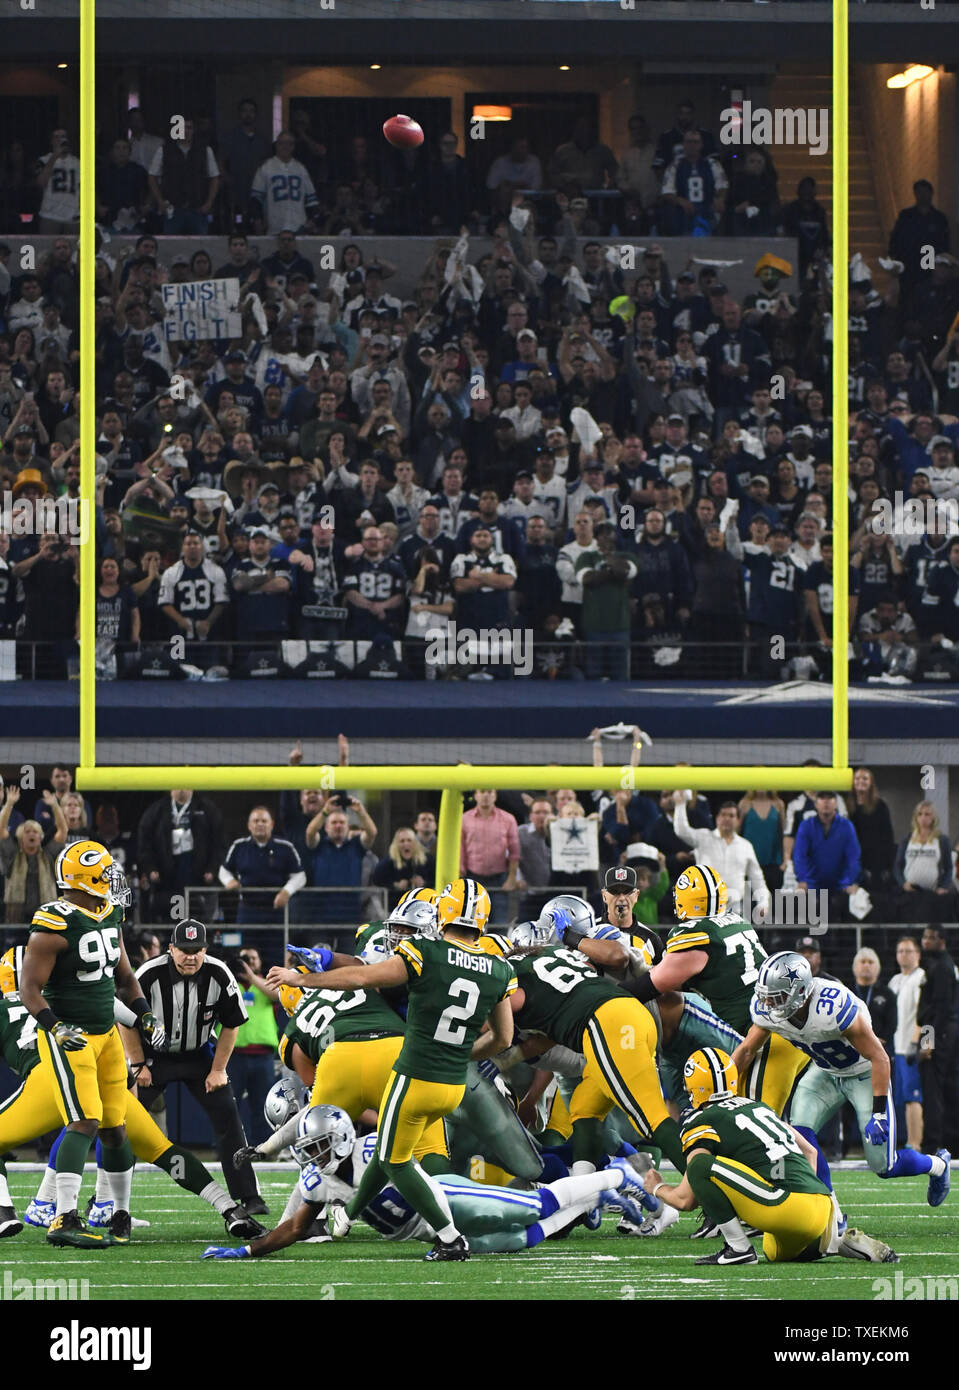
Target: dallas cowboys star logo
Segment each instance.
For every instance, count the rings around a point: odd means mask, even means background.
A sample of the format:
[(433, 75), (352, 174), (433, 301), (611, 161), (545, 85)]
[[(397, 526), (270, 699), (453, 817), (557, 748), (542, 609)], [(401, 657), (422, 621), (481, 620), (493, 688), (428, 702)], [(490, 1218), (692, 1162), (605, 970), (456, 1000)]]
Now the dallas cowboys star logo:
[(564, 832), (567, 836), (567, 844), (584, 839), (582, 826), (574, 824), (563, 827)]
[(791, 983), (795, 981), (799, 978), (799, 972), (793, 967), (789, 967), (786, 972), (787, 980)]

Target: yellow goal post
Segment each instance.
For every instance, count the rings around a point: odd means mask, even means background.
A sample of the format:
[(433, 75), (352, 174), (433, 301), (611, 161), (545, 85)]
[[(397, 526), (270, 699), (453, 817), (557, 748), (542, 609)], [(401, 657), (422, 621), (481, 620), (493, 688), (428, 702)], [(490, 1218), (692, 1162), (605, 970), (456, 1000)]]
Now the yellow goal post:
[[(669, 784), (708, 791), (748, 785), (795, 792), (809, 787), (810, 768), (794, 766), (654, 765), (597, 768), (591, 765), (481, 765), (473, 764), (374, 766), (152, 765), (101, 765), (96, 756), (95, 586), (95, 528), (90, 525), (80, 550), (80, 758), (75, 781), (81, 791), (161, 791), (180, 785), (208, 791), (334, 789), (358, 785), (370, 791), (434, 790), (442, 792), (437, 843), (437, 885), (458, 874), (463, 792), (486, 786), (519, 791), (544, 787), (592, 790), (598, 787), (653, 790)], [(833, 0), (832, 124), (833, 128), (833, 346), (832, 379), (834, 496), (843, 500), (848, 494), (848, 341), (845, 329), (848, 317), (848, 0)], [(95, 0), (81, 0), (81, 219), (80, 223), (81, 343), (81, 437), (85, 442), (96, 439), (95, 390)], [(817, 770), (816, 782), (840, 790), (850, 789), (848, 698), (848, 511), (840, 504), (834, 515), (834, 653), (832, 695), (832, 762)], [(81, 494), (93, 516), (95, 492), (95, 452), (91, 446), (81, 450)]]

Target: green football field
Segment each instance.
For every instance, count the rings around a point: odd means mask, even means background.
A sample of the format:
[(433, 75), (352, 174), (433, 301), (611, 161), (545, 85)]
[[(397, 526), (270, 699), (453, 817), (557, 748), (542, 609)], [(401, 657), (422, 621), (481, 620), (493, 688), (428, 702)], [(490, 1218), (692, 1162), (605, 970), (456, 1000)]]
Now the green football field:
[[(887, 1241), (900, 1255), (900, 1264), (877, 1266), (835, 1258), (813, 1264), (778, 1267), (763, 1262), (749, 1268), (709, 1269), (695, 1267), (694, 1258), (717, 1248), (715, 1243), (688, 1240), (700, 1217), (687, 1213), (663, 1236), (653, 1239), (617, 1236), (612, 1212), (596, 1234), (577, 1228), (568, 1239), (547, 1241), (528, 1253), (476, 1256), (468, 1264), (424, 1264), (425, 1244), (388, 1244), (360, 1223), (343, 1244), (300, 1245), (259, 1261), (201, 1261), (199, 1255), (208, 1244), (232, 1244), (215, 1212), (158, 1172), (138, 1169), (134, 1189), (133, 1214), (150, 1221), (150, 1228), (137, 1228), (130, 1245), (92, 1253), (48, 1248), (42, 1231), (27, 1227), (21, 1235), (0, 1242), (0, 1277), (88, 1279), (90, 1299), (167, 1300), (217, 1298), (268, 1300), (566, 1299), (570, 1298), (702, 1300), (733, 1299), (872, 1300), (883, 1288), (874, 1279), (959, 1278), (959, 1227), (949, 1203), (934, 1211), (925, 1204), (925, 1178), (882, 1182), (866, 1171), (840, 1171), (834, 1176), (837, 1194), (850, 1222)], [(295, 1177), (294, 1170), (260, 1172), (260, 1185), (274, 1222), (278, 1220)], [(37, 1188), (38, 1172), (10, 1171), (10, 1190), (20, 1213)], [(92, 1171), (85, 1183), (82, 1206), (92, 1186)]]

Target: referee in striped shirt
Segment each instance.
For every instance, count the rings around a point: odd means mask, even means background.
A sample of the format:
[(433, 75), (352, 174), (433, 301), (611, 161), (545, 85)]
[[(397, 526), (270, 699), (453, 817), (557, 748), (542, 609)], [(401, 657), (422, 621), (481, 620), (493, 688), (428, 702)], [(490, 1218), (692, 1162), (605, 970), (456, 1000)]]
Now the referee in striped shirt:
[[(182, 1082), (207, 1115), (214, 1131), (225, 1182), (232, 1196), (250, 1215), (267, 1213), (251, 1164), (235, 1169), (232, 1155), (247, 1142), (226, 1069), (240, 1028), (248, 1019), (238, 983), (226, 963), (207, 954), (207, 931), (202, 923), (191, 919), (175, 925), (168, 953), (145, 962), (135, 974), (152, 1011), (162, 1023), (167, 1037), (166, 1051), (145, 1056), (139, 1033), (122, 1029), (127, 1055), (136, 1074), (140, 1100), (150, 1109), (169, 1082)], [(221, 1030), (215, 1041), (212, 1034), (218, 1024)]]

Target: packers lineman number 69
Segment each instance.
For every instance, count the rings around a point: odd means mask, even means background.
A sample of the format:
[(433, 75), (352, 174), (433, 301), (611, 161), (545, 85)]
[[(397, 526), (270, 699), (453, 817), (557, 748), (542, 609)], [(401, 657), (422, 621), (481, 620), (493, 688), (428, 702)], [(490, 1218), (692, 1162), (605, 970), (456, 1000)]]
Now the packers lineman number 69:
[[(446, 1044), (457, 1046), (464, 1042), (466, 1035), (465, 1021), (471, 1019), (476, 1009), (480, 996), (480, 988), (476, 982), (459, 976), (450, 983), (449, 994), (451, 998), (464, 997), (467, 1002), (463, 1004), (450, 1004), (441, 1014), (434, 1032), (434, 1040)], [(464, 1021), (455, 1027), (449, 1026), (455, 1021)]]
[(80, 938), (77, 948), (81, 959), (95, 967), (90, 970), (77, 972), (77, 979), (85, 983), (92, 983), (104, 978), (113, 978), (116, 966), (120, 959), (118, 928), (110, 927), (105, 929), (86, 933)]

